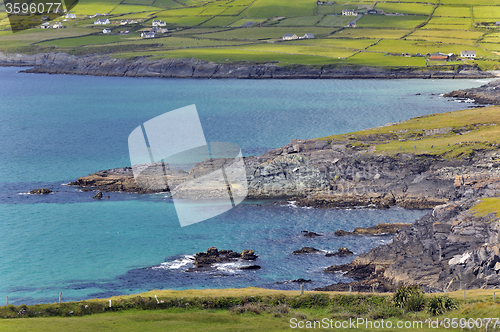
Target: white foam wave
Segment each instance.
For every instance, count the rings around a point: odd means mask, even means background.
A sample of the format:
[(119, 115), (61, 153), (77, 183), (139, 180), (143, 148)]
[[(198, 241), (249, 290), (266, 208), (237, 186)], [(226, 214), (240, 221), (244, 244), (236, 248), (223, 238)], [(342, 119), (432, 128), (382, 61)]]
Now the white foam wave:
[(153, 269), (176, 270), (187, 267), (193, 264), (194, 255), (186, 255), (176, 260), (170, 262), (166, 262), (162, 263), (158, 266), (155, 266), (151, 268)]
[(242, 267), (247, 266), (249, 265), (240, 261), (234, 261), (236, 262), (220, 263), (213, 264), (213, 267), (217, 269), (218, 271), (228, 273), (235, 273)]

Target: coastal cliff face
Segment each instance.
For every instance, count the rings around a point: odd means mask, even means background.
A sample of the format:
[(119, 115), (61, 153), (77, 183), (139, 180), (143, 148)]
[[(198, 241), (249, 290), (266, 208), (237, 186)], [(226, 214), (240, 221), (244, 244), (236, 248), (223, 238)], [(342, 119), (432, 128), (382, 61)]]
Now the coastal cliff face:
[(415, 284), (424, 285), (428, 291), (436, 291), (478, 288), (498, 288), (500, 284), (500, 258), (499, 254), (500, 242), (500, 231), (497, 217), (493, 215), (485, 217), (477, 217), (470, 208), (478, 202), (474, 200), (466, 200), (434, 207), (433, 211), (414, 223), (411, 227), (400, 230), (394, 237), (392, 243), (375, 248), (369, 252), (362, 254), (347, 266), (328, 268), (327, 272), (349, 270), (352, 276), (356, 276), (356, 270), (363, 271), (364, 282), (376, 282), (384, 285), (388, 289), (393, 289), (402, 284)]
[(392, 69), (373, 67), (355, 67), (349, 66), (333, 67), (279, 66), (275, 64), (220, 64), (192, 59), (171, 59), (151, 60), (146, 57), (137, 58), (133, 60), (118, 59), (107, 56), (92, 55), (80, 56), (74, 56), (63, 53), (42, 53), (33, 55), (13, 54), (4, 54), (0, 52), (0, 66), (34, 66), (25, 72), (32, 73), (67, 74), (105, 76), (132, 77), (192, 78), (206, 78), (281, 79), (292, 78), (296, 79), (305, 78), (313, 79), (344, 78), (388, 78), (392, 79), (407, 78), (422, 78), (426, 79), (443, 78), (482, 78), (495, 77), (492, 73), (481, 71), (471, 66), (463, 66), (454, 71), (424, 70), (415, 70), (402, 68)]

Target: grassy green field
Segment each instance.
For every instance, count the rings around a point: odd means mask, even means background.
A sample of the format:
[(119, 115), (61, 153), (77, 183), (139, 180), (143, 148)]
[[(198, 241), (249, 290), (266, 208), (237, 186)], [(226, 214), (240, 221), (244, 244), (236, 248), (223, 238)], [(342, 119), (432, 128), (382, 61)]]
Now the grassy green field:
[[(301, 296), (295, 291), (281, 291), (253, 288), (240, 289), (165, 291), (158, 290), (136, 295), (115, 297), (107, 299), (65, 303), (28, 306), (5, 306), (0, 308), (1, 317), (22, 317), (20, 318), (0, 318), (0, 331), (31, 331), (35, 332), (56, 331), (67, 332), (82, 331), (205, 331), (287, 331), (297, 328), (298, 322), (328, 321), (328, 325), (316, 326), (317, 330), (335, 330), (335, 322), (363, 319), (349, 331), (374, 331), (366, 322), (389, 322), (394, 326), (399, 322), (407, 323), (405, 331), (437, 331), (426, 319), (443, 321), (448, 318), (463, 318), (467, 320), (488, 317), (498, 317), (500, 310), (498, 298), (494, 301), (492, 297), (495, 290), (468, 290), (464, 301), (462, 291), (448, 292), (447, 296), (456, 305), (435, 316), (430, 311), (432, 299), (442, 295), (425, 294), (424, 299), (426, 306), (416, 313), (405, 311), (398, 305), (392, 293), (376, 294), (325, 292), (306, 292)], [(385, 324), (383, 328), (376, 331), (395, 331)], [(464, 331), (459, 327), (445, 329), (449, 331)], [(113, 302), (109, 309), (108, 300)], [(490, 324), (488, 331), (493, 330)]]
[[(59, 31), (54, 29), (42, 30), (34, 28), (17, 34), (10, 33), (9, 20), (0, 16), (0, 51), (33, 53), (42, 46), (44, 51), (61, 51), (82, 55), (84, 45), (86, 53), (116, 53), (112, 56), (128, 58), (147, 54), (155, 58), (180, 56), (203, 59), (222, 59), (226, 62), (271, 62), (281, 65), (298, 64), (331, 65), (333, 60), (337, 64), (419, 68), (451, 65), (445, 62), (430, 63), (421, 58), (408, 58), (390, 56), (399, 53), (423, 54), (439, 52), (460, 54), (460, 50), (476, 50), (478, 59), (465, 62), (487, 70), (500, 68), (499, 28), (494, 23), (500, 20), (500, 0), (428, 0), (409, 0), (374, 2), (358, 0), (338, 0), (329, 5), (319, 5), (313, 0), (290, 0), (285, 3), (277, 0), (109, 0), (98, 2), (94, 0), (81, 0), (72, 11), (79, 17), (62, 22), (68, 27)], [(140, 22), (123, 27), (132, 33), (126, 36), (102, 35), (103, 26), (93, 26), (95, 13), (107, 13), (111, 22), (116, 23), (124, 19), (136, 19)], [(141, 49), (140, 45), (150, 45), (140, 41), (140, 30), (151, 27), (153, 19), (165, 20), (169, 32), (161, 35), (155, 48)], [(315, 34), (315, 41), (298, 41), (295, 48), (280, 39), (286, 33), (293, 33), (300, 37), (307, 33)], [(340, 15), (343, 9), (354, 9), (362, 13), (354, 29), (345, 26), (357, 17)], [(362, 50), (369, 46), (368, 51), (347, 55), (344, 51), (337, 55), (330, 50), (326, 52), (325, 47)], [(220, 43), (221, 40), (252, 42), (251, 49), (226, 49), (243, 43)], [(365, 11), (373, 7), (392, 15), (367, 15)], [(346, 46), (334, 46), (329, 40), (342, 39)], [(255, 22), (254, 26), (241, 28), (246, 22)], [(167, 39), (176, 36), (193, 39), (187, 40)], [(200, 32), (202, 28), (214, 28), (213, 31)], [(358, 46), (355, 39), (367, 39)], [(279, 45), (269, 46), (269, 40)], [(123, 28), (114, 29), (112, 24), (113, 33)], [(394, 16), (395, 12), (403, 15)]]
[[(357, 138), (369, 135), (392, 134), (394, 139), (388, 141), (374, 142), (377, 153), (397, 154), (401, 153), (432, 154), (447, 157), (468, 157), (476, 151), (496, 149), (491, 144), (500, 143), (500, 107), (494, 106), (486, 108), (470, 109), (440, 114), (436, 114), (414, 118), (404, 122), (357, 132), (346, 135), (339, 135), (324, 137), (325, 140), (344, 140), (349, 137)], [(423, 134), (426, 129), (443, 129), (444, 134), (428, 135)], [(456, 134), (466, 131), (463, 135)]]

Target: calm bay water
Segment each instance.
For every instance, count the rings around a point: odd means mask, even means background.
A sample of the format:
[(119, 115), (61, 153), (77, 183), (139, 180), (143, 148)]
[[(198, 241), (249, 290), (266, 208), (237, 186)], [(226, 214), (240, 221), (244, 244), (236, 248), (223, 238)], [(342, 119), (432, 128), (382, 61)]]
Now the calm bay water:
[[(61, 184), (98, 170), (129, 165), (127, 139), (130, 132), (144, 121), (177, 108), (196, 103), (207, 141), (226, 141), (238, 144), (246, 155), (259, 154), (288, 143), (295, 138), (313, 138), (372, 127), (417, 116), (466, 108), (467, 104), (447, 100), (438, 95), (452, 90), (482, 85), (486, 81), (470, 80), (228, 80), (138, 79), (98, 77), (35, 75), (18, 73), (19, 68), (0, 68), (0, 295), (8, 295), (12, 303), (56, 302), (59, 290), (66, 300), (123, 294), (161, 288), (247, 287), (256, 286), (286, 289), (297, 286), (285, 281), (298, 278), (313, 279), (310, 288), (347, 280), (339, 275), (326, 275), (321, 271), (326, 266), (348, 262), (353, 258), (326, 258), (320, 255), (295, 256), (290, 253), (306, 245), (331, 252), (344, 245), (358, 254), (387, 241), (391, 237), (334, 237), (333, 232), (338, 229), (352, 230), (356, 226), (368, 226), (383, 222), (410, 222), (423, 215), (424, 211), (386, 210), (329, 210), (299, 209), (289, 205), (279, 206), (266, 202), (249, 201), (222, 215), (192, 226), (180, 227), (171, 201), (161, 195), (110, 194), (111, 200), (95, 202), (92, 193), (84, 193)], [(254, 249), (260, 257), (256, 263), (263, 267), (257, 271), (241, 271), (231, 265), (220, 266), (215, 273), (186, 273), (186, 256), (212, 247), (231, 250)], [(57, 192), (43, 197), (20, 194), (39, 187), (49, 187)], [(321, 232), (325, 237), (310, 239), (300, 236), (302, 230)]]

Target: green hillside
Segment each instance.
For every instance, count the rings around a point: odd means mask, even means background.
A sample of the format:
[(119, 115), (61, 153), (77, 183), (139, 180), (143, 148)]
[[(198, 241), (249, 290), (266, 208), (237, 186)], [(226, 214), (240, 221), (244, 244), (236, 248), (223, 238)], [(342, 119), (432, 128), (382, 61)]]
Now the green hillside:
[[(472, 1), (454, 0), (412, 0), (367, 2), (359, 0), (347, 1), (290, 0), (286, 2), (275, 0), (109, 0), (103, 1), (81, 0), (71, 11), (77, 18), (58, 18), (66, 28), (62, 29), (44, 29), (36, 28), (12, 34), (4, 5), (0, 3), (0, 51), (32, 53), (36, 52), (61, 51), (73, 54), (112, 54), (117, 57), (128, 58), (147, 55), (157, 58), (187, 57), (219, 62), (239, 62), (317, 65), (367, 65), (372, 66), (452, 69), (459, 65), (472, 64), (484, 69), (496, 69), (500, 67), (500, 22), (500, 0), (476, 0)], [(476, 59), (457, 59), (453, 61), (431, 61), (428, 55), (436, 52), (460, 54), (464, 50), (476, 51)], [(156, 38), (147, 39), (141, 38), (141, 32), (151, 28), (153, 20), (161, 20), (166, 24)], [(315, 39), (282, 41), (283, 34), (295, 34), (300, 38), (307, 33), (315, 35)], [(109, 25), (94, 25), (96, 12), (111, 20)], [(359, 17), (341, 15), (347, 9), (357, 11)], [(110, 28), (112, 33), (104, 34), (103, 28)], [(345, 26), (355, 20), (356, 27)], [(122, 20), (128, 20), (127, 24), (121, 25)], [(119, 34), (126, 29), (129, 34)], [(375, 9), (379, 14), (368, 12)]]

